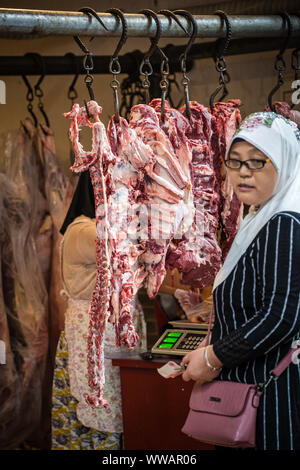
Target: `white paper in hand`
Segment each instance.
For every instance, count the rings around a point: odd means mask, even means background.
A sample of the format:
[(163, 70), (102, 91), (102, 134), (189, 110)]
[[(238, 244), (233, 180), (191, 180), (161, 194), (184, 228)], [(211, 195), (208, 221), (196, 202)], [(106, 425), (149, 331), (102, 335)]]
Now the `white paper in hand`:
[(165, 365), (158, 369), (157, 370), (160, 375), (165, 378), (174, 378), (182, 374), (185, 369), (186, 368), (182, 367), (178, 364), (172, 361), (167, 362)]

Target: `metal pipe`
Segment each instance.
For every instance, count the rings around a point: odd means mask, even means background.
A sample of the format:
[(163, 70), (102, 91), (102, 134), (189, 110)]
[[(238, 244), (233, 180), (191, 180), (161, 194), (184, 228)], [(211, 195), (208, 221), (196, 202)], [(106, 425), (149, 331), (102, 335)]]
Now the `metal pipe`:
[[(29, 10), (0, 8), (0, 37), (20, 39), (35, 38), (53, 35), (66, 36), (77, 35), (100, 36), (121, 36), (121, 24), (117, 20), (115, 16), (108, 13), (97, 13), (109, 29), (108, 33), (93, 16), (89, 18), (86, 14), (79, 12), (37, 10)], [(232, 38), (275, 37), (284, 35), (283, 21), (280, 15), (264, 16), (239, 15), (230, 17), (232, 25)], [(156, 26), (154, 20), (141, 14), (125, 14), (128, 25), (128, 37), (154, 37), (156, 30)], [(200, 15), (194, 15), (198, 28), (198, 37), (226, 37), (226, 27), (218, 16)], [(174, 20), (163, 15), (159, 15), (161, 27), (161, 37), (185, 37), (184, 31), (178, 26)], [(300, 17), (291, 14), (292, 28), (293, 26), (292, 36), (300, 37)], [(188, 31), (190, 27), (188, 19), (181, 17), (181, 22)]]
[[(85, 74), (86, 72), (83, 66), (83, 56), (42, 56), (41, 62), (34, 60), (34, 57), (25, 55), (23, 56), (0, 56), (0, 76), (35, 75), (41, 75), (43, 72), (46, 75), (66, 75)], [(139, 67), (145, 54), (137, 50), (123, 55), (119, 57), (121, 69), (121, 73), (132, 74), (139, 74)], [(91, 74), (107, 74), (111, 73), (109, 68), (111, 56), (99, 56), (93, 55), (93, 63), (94, 67)], [(170, 73), (181, 72), (181, 66), (177, 54), (169, 58)], [(161, 57), (158, 53), (152, 56), (151, 61), (154, 71), (160, 72)], [(192, 60), (187, 60), (187, 71), (191, 70), (193, 64)], [(40, 67), (43, 63), (43, 68)]]
[[(65, 56), (42, 56), (42, 61), (34, 60), (33, 56), (0, 56), (0, 76), (35, 75), (40, 75), (44, 72), (47, 75), (69, 75), (82, 74), (86, 73), (83, 67), (83, 56), (75, 56), (71, 57)], [(282, 38), (264, 38), (264, 40), (257, 38), (248, 38), (231, 41), (230, 46), (226, 53), (226, 56), (279, 50), (282, 42)], [(194, 61), (201, 59), (213, 57), (216, 42), (212, 41), (199, 44), (195, 44), (191, 48), (187, 62), (187, 72), (192, 69)], [(119, 57), (120, 64), (122, 73), (131, 74), (135, 74), (139, 69), (140, 64), (144, 56), (143, 52), (136, 50)], [(162, 50), (169, 59), (170, 73), (181, 72), (181, 65), (178, 59), (184, 51), (186, 46), (168, 44)], [(94, 55), (93, 60), (94, 68), (92, 74), (110, 74), (109, 70), (110, 56), (98, 56)], [(151, 62), (155, 71), (160, 72), (161, 57), (159, 53), (152, 55)], [(289, 49), (296, 48), (299, 44), (299, 38), (291, 38), (289, 45)]]

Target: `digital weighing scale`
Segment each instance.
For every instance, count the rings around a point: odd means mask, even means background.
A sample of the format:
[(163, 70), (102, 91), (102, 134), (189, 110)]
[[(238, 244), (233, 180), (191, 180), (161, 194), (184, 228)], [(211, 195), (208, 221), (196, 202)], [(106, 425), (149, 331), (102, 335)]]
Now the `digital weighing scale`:
[(169, 322), (172, 328), (168, 328), (163, 332), (161, 336), (153, 346), (151, 350), (152, 354), (161, 354), (182, 356), (197, 348), (199, 345), (207, 335), (208, 323), (192, 323), (185, 320), (178, 320)]

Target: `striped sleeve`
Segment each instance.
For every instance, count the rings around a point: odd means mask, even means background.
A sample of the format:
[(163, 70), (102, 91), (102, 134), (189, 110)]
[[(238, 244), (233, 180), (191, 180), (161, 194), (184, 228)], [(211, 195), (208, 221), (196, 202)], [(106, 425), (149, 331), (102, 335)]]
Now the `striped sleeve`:
[[(266, 226), (264, 233), (264, 238), (260, 244), (260, 250), (256, 268), (260, 282), (259, 287), (261, 291), (261, 308), (247, 321), (235, 331), (214, 343), (214, 352), (226, 367), (234, 367), (246, 361), (267, 353), (276, 347), (281, 343), (285, 343), (292, 339), (300, 330), (300, 224), (298, 219), (292, 216), (280, 213), (273, 217)], [(232, 341), (234, 335), (237, 341)]]

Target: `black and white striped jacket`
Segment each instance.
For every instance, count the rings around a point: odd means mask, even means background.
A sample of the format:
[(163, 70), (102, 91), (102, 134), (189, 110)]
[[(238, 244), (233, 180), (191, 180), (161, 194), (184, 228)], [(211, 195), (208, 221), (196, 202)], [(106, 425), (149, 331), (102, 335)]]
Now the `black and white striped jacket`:
[[(300, 337), (300, 214), (293, 212), (280, 212), (271, 218), (256, 236), (231, 273), (214, 291), (215, 324), (213, 329), (212, 340), (215, 353), (225, 366), (219, 378), (223, 380), (231, 380), (246, 383), (257, 383), (266, 380), (270, 372), (288, 351), (294, 341), (298, 341)], [(271, 383), (262, 397), (258, 411), (257, 428), (257, 449), (300, 449), (300, 365), (293, 362), (277, 381)]]

